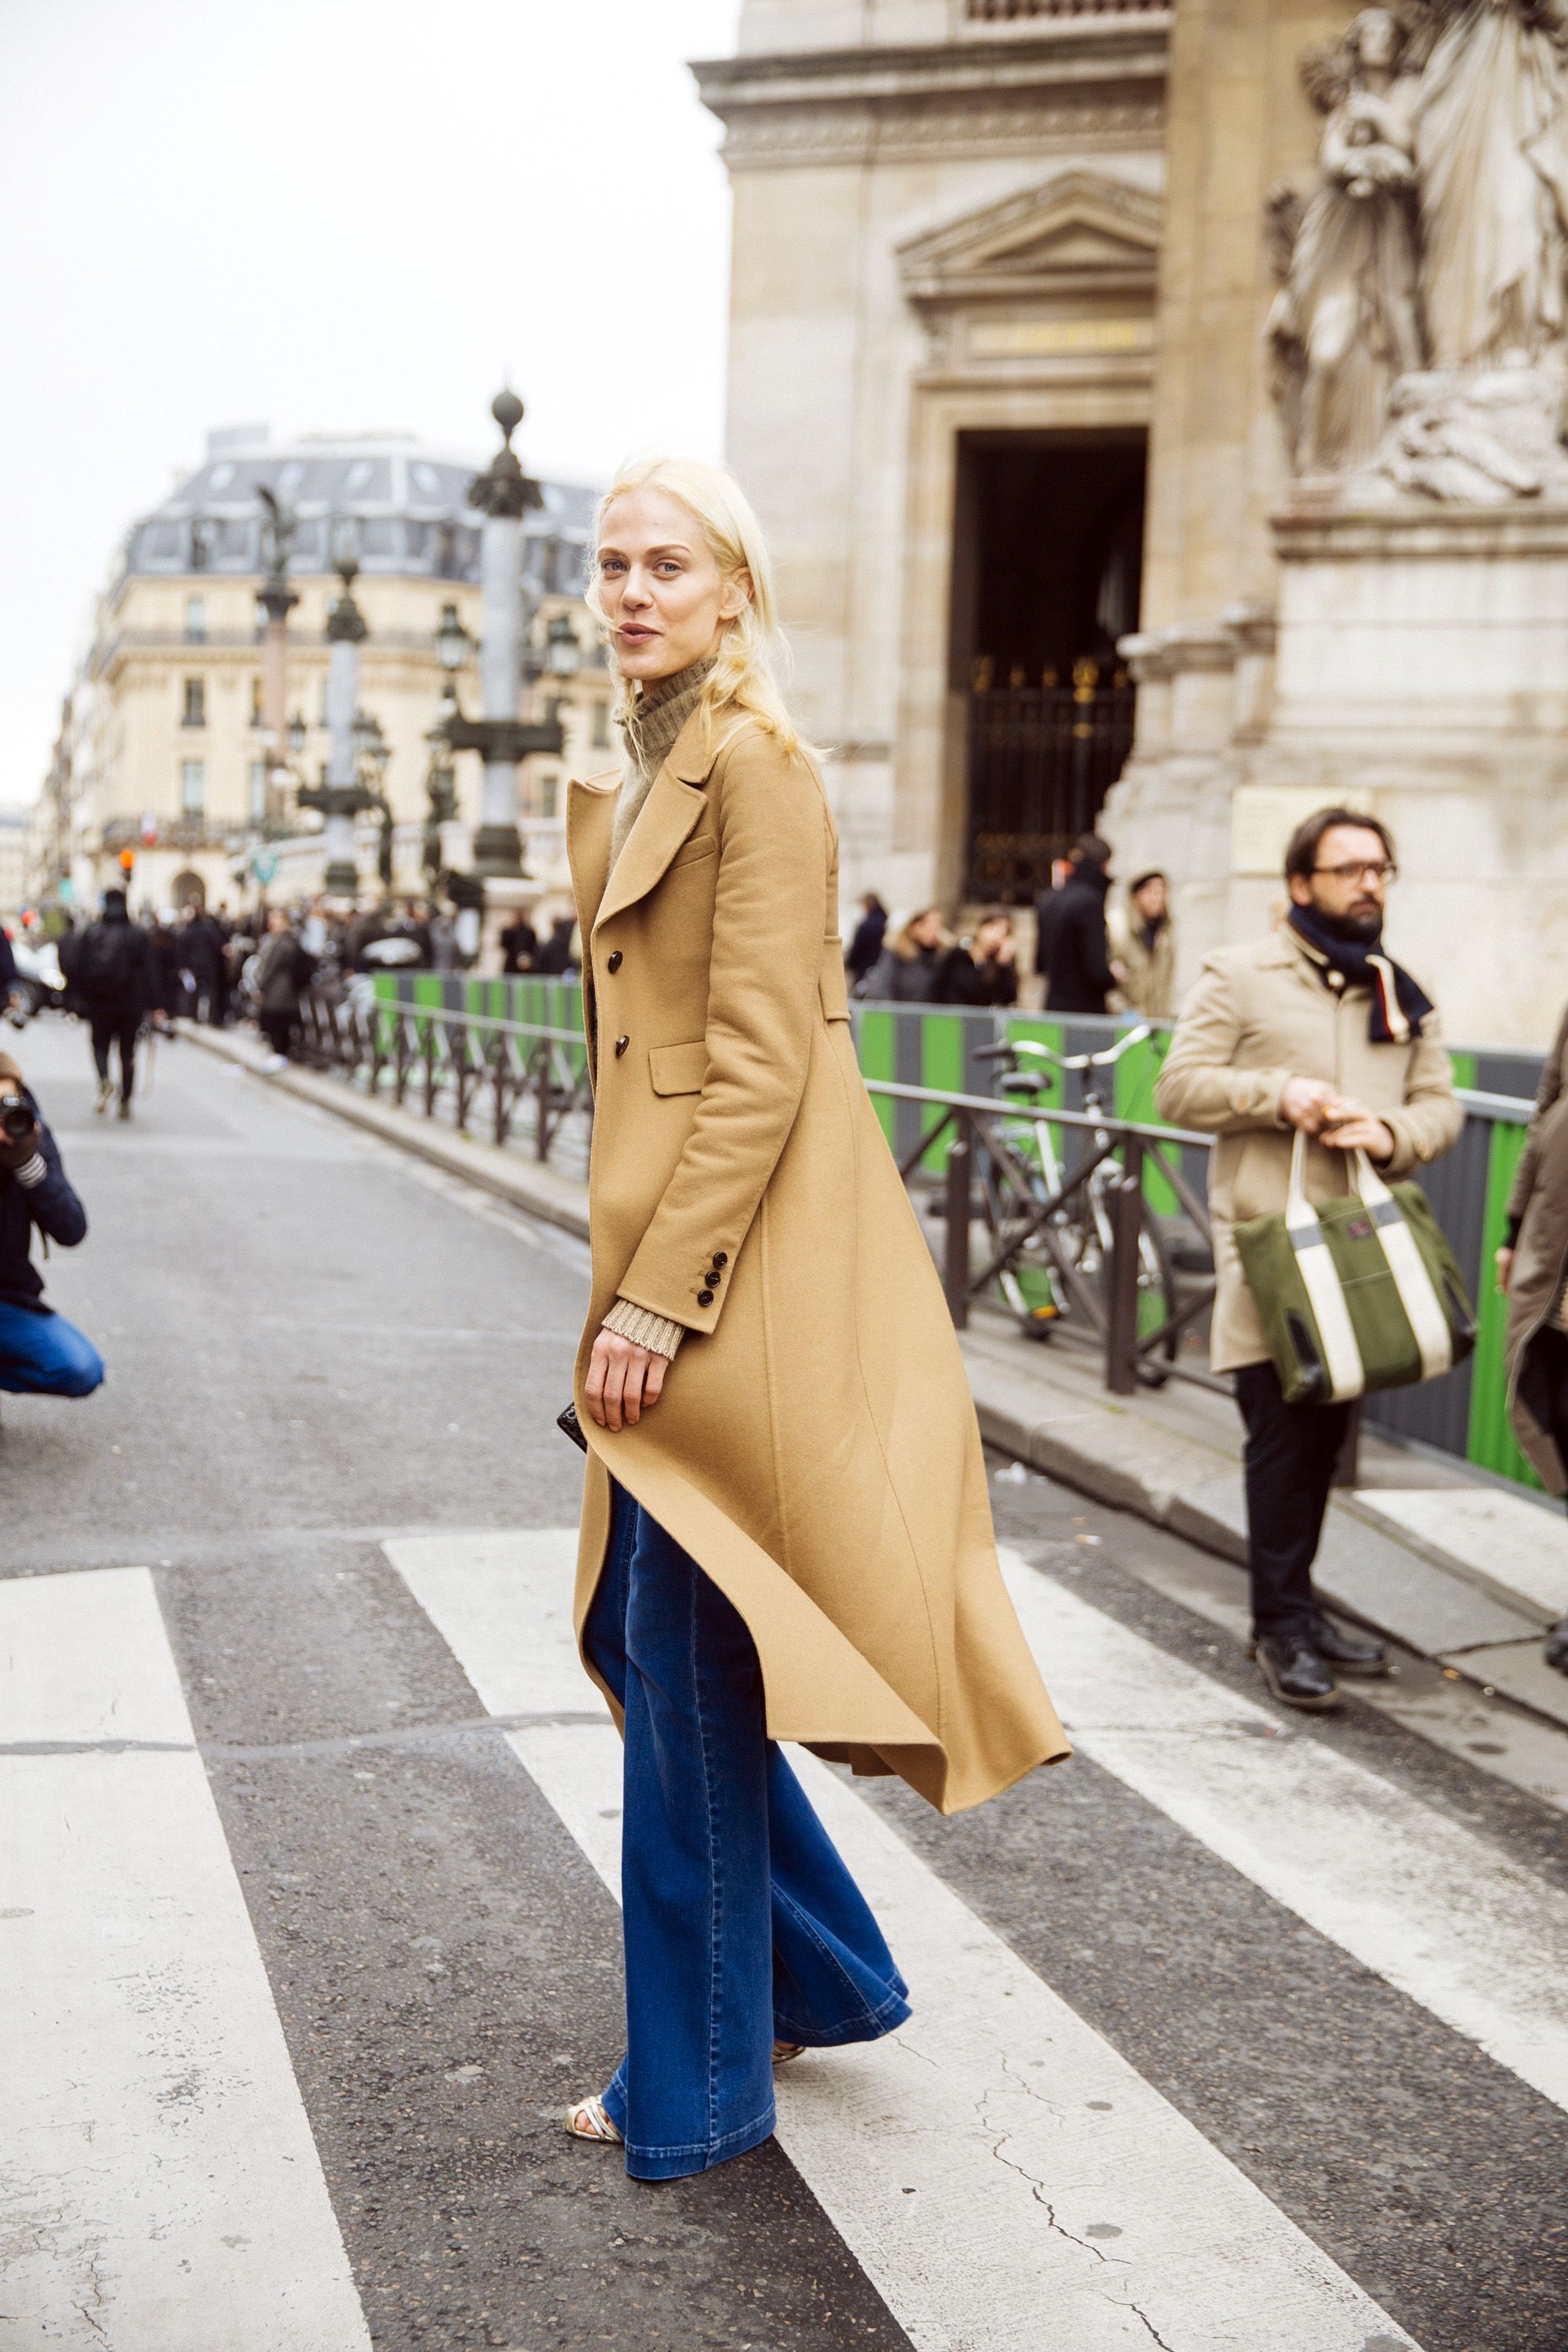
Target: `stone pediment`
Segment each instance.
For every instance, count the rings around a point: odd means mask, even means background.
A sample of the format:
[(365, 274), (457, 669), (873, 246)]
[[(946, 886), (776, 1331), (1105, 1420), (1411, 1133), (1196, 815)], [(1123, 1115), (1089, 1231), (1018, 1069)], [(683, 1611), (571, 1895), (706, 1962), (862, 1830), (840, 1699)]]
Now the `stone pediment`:
[(1153, 299), (1164, 208), (1159, 197), (1118, 178), (1080, 170), (1068, 172), (900, 246), (897, 257), (906, 296), (921, 308), (1074, 294), (1115, 292)]

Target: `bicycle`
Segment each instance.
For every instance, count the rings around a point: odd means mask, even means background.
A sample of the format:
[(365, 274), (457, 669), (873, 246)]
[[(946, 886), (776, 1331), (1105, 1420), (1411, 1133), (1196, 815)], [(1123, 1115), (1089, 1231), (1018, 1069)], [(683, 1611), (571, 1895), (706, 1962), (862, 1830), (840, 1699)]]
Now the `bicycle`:
[[(1104, 1309), (1095, 1293), (1110, 1258), (1113, 1232), (1109, 1195), (1121, 1176), (1109, 1130), (1101, 1126), (1072, 1130), (1084, 1138), (1089, 1168), (1076, 1178), (1067, 1171), (1053, 1128), (1044, 1119), (1003, 1118), (986, 1129), (977, 1160), (984, 1218), (994, 1242), (992, 1281), (1001, 1301), (1028, 1339), (1047, 1341), (1059, 1325), (1084, 1324), (1099, 1334), (1104, 1328)], [(1033, 1040), (1010, 1040), (979, 1052), (977, 1059), (996, 1063), (998, 1093), (1014, 1101), (1037, 1103), (1044, 1070), (1027, 1068), (1030, 1062), (1083, 1078), (1083, 1112), (1094, 1121), (1109, 1115), (1100, 1076), (1152, 1033), (1143, 1023), (1097, 1053), (1065, 1055)], [(1157, 1222), (1145, 1202), (1140, 1206), (1138, 1286), (1141, 1327), (1169, 1322), (1177, 1311), (1173, 1269)], [(1173, 1329), (1160, 1346), (1167, 1363), (1174, 1360), (1179, 1337)], [(1163, 1382), (1164, 1370), (1152, 1362), (1144, 1376), (1153, 1384)]]

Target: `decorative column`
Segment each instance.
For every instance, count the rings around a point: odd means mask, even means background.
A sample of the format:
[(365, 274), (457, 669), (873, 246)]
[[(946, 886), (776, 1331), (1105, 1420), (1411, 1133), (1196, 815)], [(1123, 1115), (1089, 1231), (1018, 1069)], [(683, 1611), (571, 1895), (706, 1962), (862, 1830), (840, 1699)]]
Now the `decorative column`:
[(543, 502), (539, 485), (526, 476), (510, 441), (524, 414), (522, 402), (510, 390), (500, 392), (490, 410), (503, 435), (502, 446), (489, 466), (470, 486), (468, 501), (485, 516), (481, 529), (482, 636), (480, 665), (482, 718), (476, 723), (454, 716), (446, 731), (453, 747), (479, 750), (485, 759), (481, 821), (474, 841), (474, 873), (482, 877), (520, 879), (524, 876), (518, 818), (518, 765), (526, 751), (562, 749), (561, 730), (524, 727), (518, 718), (522, 680), (522, 516)]
[(357, 560), (345, 551), (340, 554), (335, 566), (342, 586), (328, 614), (326, 635), (331, 650), (327, 688), (327, 719), (331, 739), (331, 759), (322, 784), (299, 790), (299, 805), (321, 809), (326, 817), (327, 864), (323, 886), (330, 896), (353, 899), (359, 891), (353, 819), (368, 802), (358, 775), (358, 751), (354, 731), (359, 693), (359, 647), (369, 632), (352, 593), (358, 568)]
[(275, 814), (271, 787), (282, 768), (287, 733), (287, 659), (289, 614), (300, 601), (288, 578), (289, 555), (296, 518), (265, 485), (258, 491), (267, 515), (263, 527), (263, 551), (268, 571), (257, 601), (266, 614), (263, 669), (263, 722), (268, 770), (268, 815)]

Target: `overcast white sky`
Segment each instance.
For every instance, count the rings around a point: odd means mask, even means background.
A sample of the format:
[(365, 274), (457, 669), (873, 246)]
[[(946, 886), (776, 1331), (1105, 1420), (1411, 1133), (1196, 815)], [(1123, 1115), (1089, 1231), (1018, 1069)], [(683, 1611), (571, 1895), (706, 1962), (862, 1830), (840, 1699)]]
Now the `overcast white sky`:
[(700, 106), (684, 60), (732, 49), (739, 0), (0, 0), (0, 803), (28, 802), (37, 790), (90, 601), (125, 525), (201, 457), (209, 425), (266, 420), (276, 433), (401, 428), (484, 457), (495, 437), (487, 405), (507, 373), (528, 405), (517, 445), (531, 470), (574, 481), (599, 479), (627, 446), (656, 441), (713, 456), (721, 449), (729, 207), (716, 122)]

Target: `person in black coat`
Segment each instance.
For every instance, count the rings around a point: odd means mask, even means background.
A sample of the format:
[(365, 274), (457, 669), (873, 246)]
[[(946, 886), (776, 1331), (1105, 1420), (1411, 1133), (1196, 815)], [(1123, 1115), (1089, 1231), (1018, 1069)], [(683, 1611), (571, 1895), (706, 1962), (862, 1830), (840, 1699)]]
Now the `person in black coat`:
[(1105, 1014), (1116, 981), (1110, 968), (1106, 920), (1106, 901), (1110, 884), (1111, 846), (1097, 835), (1085, 835), (1073, 846), (1070, 875), (1060, 891), (1052, 894), (1055, 902), (1040, 966), (1046, 976), (1046, 1005), (1052, 1013)]
[(855, 990), (875, 968), (882, 950), (889, 918), (887, 909), (876, 892), (868, 892), (859, 900), (862, 914), (845, 955), (845, 963), (851, 991)]
[(136, 1044), (142, 1022), (163, 1001), (163, 980), (153, 942), (146, 930), (129, 920), (125, 891), (112, 887), (104, 894), (103, 916), (63, 945), (62, 966), (68, 986), (87, 1014), (99, 1084), (96, 1109), (104, 1113), (115, 1093), (109, 1071), (111, 1046), (118, 1049), (120, 1063), (120, 1118), (131, 1118)]
[(539, 945), (537, 934), (521, 908), (515, 913), (511, 921), (500, 934), (499, 943), (502, 952), (502, 976), (520, 976), (532, 970)]
[(66, 1177), (58, 1147), (16, 1063), (0, 1055), (0, 1391), (81, 1397), (90, 1393), (104, 1380), (103, 1361), (84, 1334), (43, 1304), (43, 1283), (30, 1255), (34, 1228), (62, 1247), (75, 1247), (85, 1236), (88, 1223), (81, 1203)]
[(942, 925), (940, 908), (929, 908), (917, 911), (885, 945), (861, 992), (867, 999), (880, 1002), (927, 1003), (937, 1002), (953, 942)]

